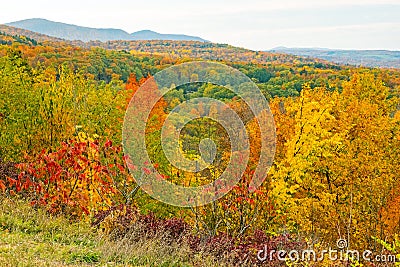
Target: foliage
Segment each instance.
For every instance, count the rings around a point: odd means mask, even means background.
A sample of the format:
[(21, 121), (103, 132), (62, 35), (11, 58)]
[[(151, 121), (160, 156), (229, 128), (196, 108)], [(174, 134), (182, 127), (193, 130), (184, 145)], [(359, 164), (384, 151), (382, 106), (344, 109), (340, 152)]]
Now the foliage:
[[(229, 264), (257, 264), (253, 254), (262, 244), (297, 246), (304, 235), (313, 244), (334, 244), (338, 238), (346, 239), (350, 247), (355, 249), (376, 248), (380, 245), (396, 242), (393, 238), (400, 228), (400, 204), (398, 167), (400, 163), (400, 72), (396, 70), (357, 68), (297, 57), (264, 52), (255, 52), (222, 44), (163, 41), (122, 41), (81, 43), (65, 42), (40, 36), (40, 42), (21, 36), (20, 30), (0, 27), (5, 33), (0, 34), (0, 189), (7, 198), (24, 197), (38, 209), (44, 207), (54, 215), (64, 215), (71, 219), (93, 220), (113, 249), (107, 257), (124, 258), (123, 264), (177, 263), (169, 256), (168, 261), (153, 260), (157, 252), (151, 251), (152, 262), (126, 255), (133, 251), (130, 241), (142, 248), (158, 242), (165, 246), (163, 253), (175, 255), (184, 262), (192, 262), (186, 258), (192, 253), (199, 259), (204, 253), (217, 262)], [(206, 137), (216, 142), (216, 158), (209, 167), (199, 172), (183, 172), (170, 164), (161, 149), (161, 128), (169, 112), (185, 100), (204, 96), (221, 100), (234, 110), (242, 120), (250, 137), (250, 158), (244, 175), (232, 191), (214, 203), (192, 209), (171, 207), (152, 199), (141, 191), (127, 171), (128, 158), (124, 157), (121, 145), (121, 132), (125, 111), (131, 97), (152, 74), (173, 64), (199, 59), (209, 59), (221, 61), (245, 73), (256, 83), (270, 103), (276, 125), (277, 141), (275, 160), (267, 178), (259, 189), (251, 193), (249, 185), (260, 155), (260, 129), (246, 104), (230, 91), (211, 84), (189, 84), (175, 89), (163, 97), (153, 109), (146, 130), (146, 145), (152, 164), (168, 181), (185, 186), (194, 186), (212, 182), (225, 170), (230, 154), (229, 138), (221, 125), (206, 118), (195, 120), (185, 125), (180, 134), (180, 144), (183, 154), (190, 159), (198, 159), (200, 155), (199, 142)], [(87, 250), (71, 255), (71, 261), (102, 261), (101, 253)], [(199, 106), (192, 114), (212, 113), (216, 110)], [(177, 240), (185, 240), (185, 253), (179, 254)], [(123, 243), (127, 254), (118, 254), (115, 249)], [(142, 102), (158, 92), (147, 91)], [(141, 111), (146, 105), (135, 107)], [(221, 74), (220, 79), (230, 79)]]
[(282, 222), (294, 231), (304, 231), (316, 238), (330, 239), (331, 243), (338, 238), (345, 238), (353, 246), (357, 248), (373, 247), (373, 241), (368, 236), (390, 237), (398, 226), (398, 221), (391, 221), (387, 216), (384, 220), (381, 213), (386, 209), (394, 209), (390, 200), (397, 197), (396, 189), (399, 185), (398, 167), (399, 151), (399, 120), (391, 115), (396, 112), (393, 100), (388, 98), (388, 88), (368, 74), (357, 74), (348, 82), (344, 84), (343, 92), (329, 92), (323, 89), (304, 88), (299, 98), (284, 100), (284, 111), (279, 113), (279, 99), (274, 103), (278, 131), (281, 139), (285, 137), (278, 155), (283, 159), (277, 162), (271, 173), (273, 184), (271, 195), (277, 204), (277, 213), (281, 215)]
[(11, 195), (22, 194), (34, 205), (42, 205), (47, 207), (51, 213), (67, 213), (79, 217), (84, 213), (88, 214), (106, 208), (117, 202), (128, 202), (135, 187), (132, 178), (127, 172), (121, 154), (121, 147), (114, 147), (109, 140), (104, 143), (86, 136), (82, 131), (76, 138), (63, 144), (59, 150), (49, 153), (44, 150), (28, 163), (21, 163), (16, 166), (21, 170), (17, 179), (7, 177), (7, 193)]

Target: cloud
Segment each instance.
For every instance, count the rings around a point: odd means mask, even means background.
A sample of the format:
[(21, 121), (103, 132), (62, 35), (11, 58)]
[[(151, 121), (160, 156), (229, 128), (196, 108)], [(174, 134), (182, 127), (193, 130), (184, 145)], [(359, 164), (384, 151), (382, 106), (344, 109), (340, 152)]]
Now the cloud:
[[(287, 34), (299, 32), (306, 33), (318, 33), (325, 32), (323, 33), (342, 31), (348, 31), (355, 32), (361, 30), (367, 30), (371, 31), (380, 30), (382, 31), (394, 29), (400, 29), (400, 23), (374, 23), (370, 24), (359, 24), (339, 26), (317, 27), (319, 26), (311, 27), (300, 27), (288, 28), (269, 30), (268, 33), (289, 33)], [(266, 31), (257, 31), (260, 33)]]

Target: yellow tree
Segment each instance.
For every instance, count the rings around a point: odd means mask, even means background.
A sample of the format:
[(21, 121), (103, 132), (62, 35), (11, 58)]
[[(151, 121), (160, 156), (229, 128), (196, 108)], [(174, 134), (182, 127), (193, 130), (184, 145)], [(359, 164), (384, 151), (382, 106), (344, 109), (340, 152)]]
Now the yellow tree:
[(272, 187), (271, 196), (276, 203), (280, 222), (293, 231), (302, 231), (313, 237), (322, 237), (327, 241), (332, 242), (339, 238), (345, 238), (353, 246), (359, 247), (373, 244), (371, 236), (382, 237), (386, 232), (386, 224), (382, 218), (382, 211), (398, 185), (398, 176), (396, 170), (399, 156), (398, 129), (398, 122), (393, 115), (395, 98), (389, 99), (389, 90), (371, 74), (355, 74), (350, 81), (343, 84), (343, 92), (330, 92), (322, 88), (312, 90), (305, 85), (299, 98), (284, 100), (284, 112), (280, 112), (277, 122), (278, 133), (290, 133), (292, 127), (294, 133), (280, 141), (284, 147), (277, 150), (283, 156), (272, 169)]

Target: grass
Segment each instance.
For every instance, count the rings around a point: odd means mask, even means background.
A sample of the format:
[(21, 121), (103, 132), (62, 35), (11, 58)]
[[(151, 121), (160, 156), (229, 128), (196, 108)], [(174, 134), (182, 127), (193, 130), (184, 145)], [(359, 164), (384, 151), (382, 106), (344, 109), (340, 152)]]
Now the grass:
[(185, 244), (166, 244), (162, 238), (143, 238), (133, 241), (128, 237), (115, 241), (108, 240), (86, 222), (71, 222), (64, 216), (51, 216), (43, 210), (33, 208), (23, 200), (0, 197), (0, 266), (216, 266), (216, 262), (210, 257), (204, 257), (200, 254), (194, 256)]

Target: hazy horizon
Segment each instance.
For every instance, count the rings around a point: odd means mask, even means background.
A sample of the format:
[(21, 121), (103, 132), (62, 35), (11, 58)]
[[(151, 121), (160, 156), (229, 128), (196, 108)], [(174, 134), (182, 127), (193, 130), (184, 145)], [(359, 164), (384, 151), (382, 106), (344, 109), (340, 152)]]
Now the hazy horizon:
[(197, 36), (212, 42), (224, 43), (256, 50), (269, 50), (277, 47), (316, 48), (363, 50), (400, 50), (400, 2), (396, 0), (384, 0), (380, 1), (366, 0), (328, 0), (323, 2), (312, 0), (300, 2), (293, 0), (268, 0), (232, 1), (228, 5), (218, 1), (205, 0), (200, 3), (193, 3), (177, 0), (173, 0), (166, 3), (158, 0), (153, 2), (117, 1), (110, 3), (106, 1), (96, 1), (80, 2), (73, 0), (63, 5), (48, 0), (31, 2), (24, 0), (17, 6), (11, 3), (4, 3), (0, 11), (1, 17), (0, 23), (6, 23), (33, 18), (41, 18), (53, 21), (93, 28), (110, 28), (121, 29), (129, 33), (144, 30), (150, 30), (162, 33), (181, 34)]

